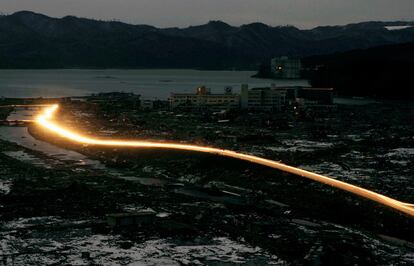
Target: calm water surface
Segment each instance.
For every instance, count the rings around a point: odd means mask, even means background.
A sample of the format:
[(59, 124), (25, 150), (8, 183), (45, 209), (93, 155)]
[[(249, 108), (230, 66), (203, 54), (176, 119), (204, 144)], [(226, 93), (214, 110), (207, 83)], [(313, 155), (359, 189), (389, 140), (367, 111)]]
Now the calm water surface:
[[(65, 149), (34, 138), (28, 131), (27, 127), (16, 127), (0, 126), (0, 139), (6, 140), (17, 144), (20, 146), (33, 150), (41, 152), (51, 157), (63, 162), (72, 162), (76, 166), (90, 166), (96, 169), (105, 169), (105, 166), (98, 161), (89, 159), (84, 155), (77, 152)], [(30, 110), (25, 110), (19, 109), (11, 113), (8, 118), (10, 120), (17, 120), (26, 119), (33, 120), (38, 113), (38, 111)], [(42, 160), (34, 158), (22, 151), (8, 153), (7, 155), (23, 161), (29, 161), (35, 164), (37, 160), (42, 164), (46, 164)]]
[(107, 70), (95, 70), (72, 69), (68, 70), (0, 70), (0, 97), (48, 97), (79, 96), (88, 95), (92, 93), (101, 92), (117, 91), (132, 92), (140, 94), (145, 98), (154, 98), (165, 99), (169, 96), (171, 92), (192, 92), (197, 86), (204, 85), (211, 88), (213, 92), (221, 92), (227, 86), (232, 86), (235, 92), (239, 91), (241, 84), (247, 83), (251, 87), (268, 86), (272, 83), (279, 85), (308, 85), (307, 81), (303, 80), (280, 80), (280, 81), (261, 79), (255, 79), (250, 77), (256, 72), (250, 71), (208, 71), (186, 70), (119, 70), (115, 69)]

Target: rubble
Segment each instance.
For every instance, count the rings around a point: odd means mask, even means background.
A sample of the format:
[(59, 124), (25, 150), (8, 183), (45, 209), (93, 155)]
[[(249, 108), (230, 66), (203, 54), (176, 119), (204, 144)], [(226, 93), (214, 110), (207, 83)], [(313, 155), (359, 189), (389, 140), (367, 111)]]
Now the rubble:
[[(100, 148), (74, 145), (41, 133), (36, 127), (30, 127), (31, 136), (58, 146), (64, 151), (74, 151), (88, 159), (99, 162), (105, 168), (97, 168), (90, 164), (79, 165), (79, 161), (66, 159), (58, 153), (52, 153), (0, 139), (0, 262), (28, 265), (76, 264), (81, 265), (106, 264), (167, 264), (171, 265), (240, 264), (255, 265), (340, 264), (381, 265), (413, 263), (413, 220), (391, 210), (308, 180), (244, 162), (208, 155), (171, 151)], [(200, 115), (138, 110), (110, 112), (86, 102), (63, 104), (59, 118), (80, 131), (99, 133), (103, 137), (135, 139), (174, 140), (184, 143), (199, 143), (256, 154), (316, 171), (381, 192), (408, 202), (414, 202), (413, 165), (413, 125), (409, 122), (414, 112), (412, 107), (393, 108), (394, 114), (382, 115), (381, 107), (376, 104), (365, 106), (338, 106), (334, 119), (327, 121), (327, 136), (315, 138), (311, 122), (292, 116), (289, 121), (292, 127), (277, 128), (255, 120), (256, 115), (238, 114), (239, 118), (223, 124)], [(133, 226), (112, 226), (124, 218)], [(255, 136), (261, 141), (250, 141), (249, 136)], [(232, 136), (230, 141), (216, 136)], [(138, 219), (142, 213), (148, 223)], [(151, 214), (139, 211), (152, 208)]]

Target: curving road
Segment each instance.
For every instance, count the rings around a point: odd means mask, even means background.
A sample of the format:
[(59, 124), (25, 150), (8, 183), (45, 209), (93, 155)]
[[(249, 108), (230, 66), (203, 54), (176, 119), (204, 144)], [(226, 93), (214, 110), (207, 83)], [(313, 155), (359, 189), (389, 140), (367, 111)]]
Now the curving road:
[(36, 123), (48, 130), (64, 138), (77, 143), (104, 146), (132, 147), (139, 148), (152, 148), (169, 149), (193, 151), (214, 154), (222, 156), (234, 158), (262, 165), (300, 176), (343, 190), (392, 208), (408, 215), (414, 218), (414, 204), (406, 203), (396, 200), (386, 196), (360, 187), (325, 176), (297, 168), (290, 166), (271, 160), (251, 155), (239, 153), (234, 151), (209, 147), (171, 143), (165, 143), (141, 141), (105, 140), (86, 136), (68, 129), (59, 125), (53, 118), (55, 113), (59, 107), (58, 105), (52, 105), (47, 107), (36, 119)]

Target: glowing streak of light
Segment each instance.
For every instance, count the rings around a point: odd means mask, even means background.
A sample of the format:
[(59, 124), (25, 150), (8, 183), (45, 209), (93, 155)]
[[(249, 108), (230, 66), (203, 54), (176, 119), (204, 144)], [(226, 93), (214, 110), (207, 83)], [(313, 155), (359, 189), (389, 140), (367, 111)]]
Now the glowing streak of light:
[(414, 218), (414, 205), (396, 200), (386, 196), (357, 186), (325, 176), (297, 168), (274, 161), (251, 155), (239, 153), (234, 151), (209, 147), (171, 143), (163, 143), (143, 141), (104, 140), (85, 136), (60, 126), (55, 122), (52, 119), (59, 106), (53, 105), (46, 108), (42, 114), (36, 118), (36, 122), (43, 127), (60, 136), (67, 139), (78, 143), (102, 146), (133, 147), (138, 148), (155, 148), (181, 150), (191, 151), (214, 154), (222, 156), (229, 157), (246, 161), (276, 169), (289, 173), (307, 178), (357, 195), (392, 208), (408, 215)]

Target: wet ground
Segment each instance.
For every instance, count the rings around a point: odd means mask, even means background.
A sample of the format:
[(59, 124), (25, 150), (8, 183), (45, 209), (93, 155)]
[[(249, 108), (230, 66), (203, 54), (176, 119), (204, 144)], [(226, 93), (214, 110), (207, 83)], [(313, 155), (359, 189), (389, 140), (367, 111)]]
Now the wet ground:
[[(56, 159), (56, 163), (68, 161), (80, 165), (89, 165), (100, 170), (105, 167), (100, 162), (88, 159), (87, 157), (77, 152), (66, 149), (63, 149), (57, 146), (49, 144), (49, 143), (35, 139), (28, 131), (27, 127), (8, 127), (4, 126), (0, 128), (0, 139), (6, 140), (17, 144), (22, 147), (35, 151), (37, 151)], [(36, 109), (29, 110), (25, 109), (19, 109), (12, 112), (8, 117), (9, 120), (33, 120), (39, 111)], [(41, 159), (27, 154), (22, 151), (18, 151), (17, 153), (9, 153), (10, 156), (27, 161), (33, 160), (39, 163), (48, 164), (45, 162), (41, 162)]]
[[(141, 264), (154, 265), (235, 265), (240, 264), (257, 265), (338, 264), (381, 265), (409, 265), (414, 263), (413, 220), (388, 209), (312, 182), (261, 167), (213, 156), (172, 152), (100, 149), (73, 146), (67, 143), (56, 142), (32, 128), (36, 140), (23, 128), (0, 128), (0, 172), (0, 263), (19, 265), (115, 265)], [(375, 122), (376, 108), (366, 108), (360, 119), (350, 117), (350, 109), (355, 113), (363, 111), (358, 107), (344, 107), (331, 125), (331, 132), (322, 138), (309, 137), (306, 123), (300, 122), (289, 132), (262, 130), (274, 134), (276, 140), (265, 143), (237, 143), (234, 148), (289, 163), (368, 187), (398, 198), (413, 202), (413, 126), (405, 122), (406, 116)], [(151, 208), (158, 214), (155, 222), (149, 225), (120, 228), (110, 228), (106, 223), (105, 214), (139, 210)], [(156, 138), (161, 138), (168, 125), (167, 119), (165, 125), (156, 129), (149, 125), (142, 126)], [(102, 125), (102, 134), (113, 134), (120, 129)], [(353, 120), (354, 124), (341, 130), (336, 127), (348, 119)], [(210, 123), (202, 125), (214, 131), (223, 126)], [(90, 114), (90, 129), (96, 127)], [(239, 125), (228, 125), (230, 129)], [(48, 140), (51, 144), (38, 139)]]

